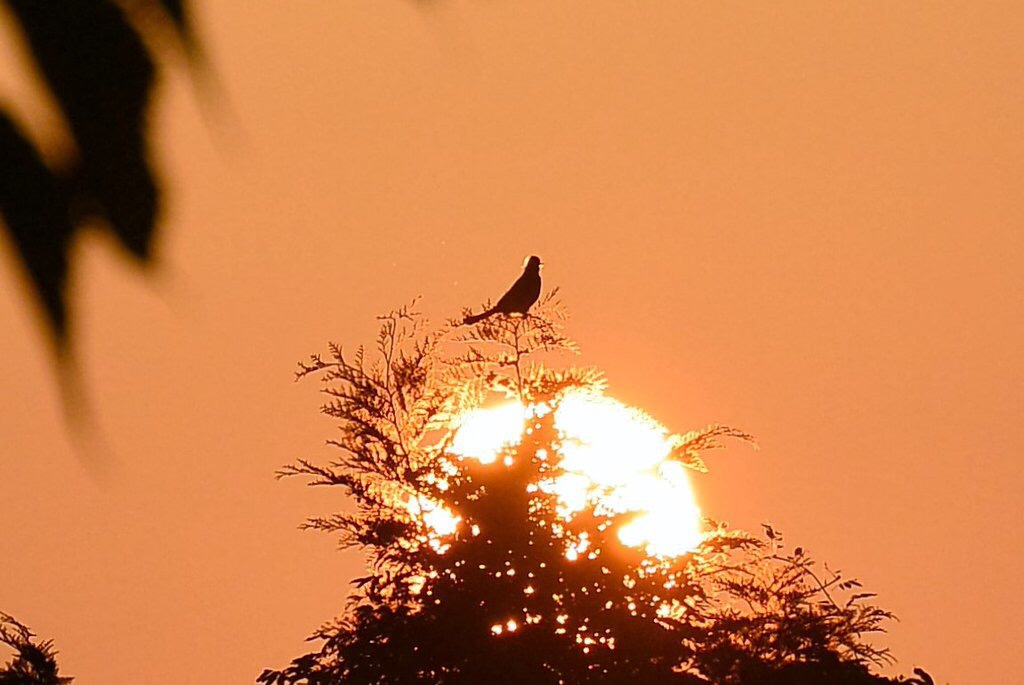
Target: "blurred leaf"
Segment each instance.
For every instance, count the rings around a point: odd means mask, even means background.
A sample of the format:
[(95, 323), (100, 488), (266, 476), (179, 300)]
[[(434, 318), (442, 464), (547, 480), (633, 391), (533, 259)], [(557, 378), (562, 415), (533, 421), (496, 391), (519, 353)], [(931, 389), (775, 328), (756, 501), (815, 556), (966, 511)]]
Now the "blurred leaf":
[(33, 0), (6, 0), (21, 26), (38, 65), (64, 115), (80, 154), (71, 173), (76, 196), (73, 209), (85, 216), (96, 215), (105, 216), (123, 246), (142, 261), (150, 257), (158, 204), (158, 189), (147, 159), (146, 132), (146, 110), (154, 79), (155, 67), (142, 42), (120, 8), (108, 0), (80, 0), (56, 3)]
[[(44, 81), (60, 109), (74, 145), (54, 165), (47, 166), (35, 146), (4, 110), (0, 112), (0, 213), (46, 314), (49, 330), (62, 352), (69, 338), (65, 293), (69, 264), (68, 252), (76, 224), (97, 217), (112, 229), (121, 245), (138, 261), (145, 263), (151, 260), (160, 202), (159, 186), (148, 159), (147, 112), (156, 74), (154, 61), (123, 9), (113, 0), (76, 0), (65, 2), (39, 2), (35, 0), (3, 0), (21, 31)], [(199, 55), (185, 0), (149, 0), (178, 36), (195, 64)]]
[(58, 348), (62, 348), (67, 338), (67, 321), (64, 292), (68, 266), (68, 248), (73, 229), (69, 216), (67, 196), (60, 181), (44, 164), (38, 152), (4, 111), (0, 110), (0, 190), (0, 211), (47, 316)]
[(157, 0), (158, 4), (162, 7), (171, 18), (175, 24), (180, 34), (184, 37), (191, 34), (190, 21), (185, 4), (182, 0)]
[(206, 68), (205, 61), (200, 44), (196, 39), (191, 14), (188, 9), (187, 3), (182, 0), (153, 0), (154, 4), (159, 5), (163, 12), (173, 25), (178, 38), (193, 67)]

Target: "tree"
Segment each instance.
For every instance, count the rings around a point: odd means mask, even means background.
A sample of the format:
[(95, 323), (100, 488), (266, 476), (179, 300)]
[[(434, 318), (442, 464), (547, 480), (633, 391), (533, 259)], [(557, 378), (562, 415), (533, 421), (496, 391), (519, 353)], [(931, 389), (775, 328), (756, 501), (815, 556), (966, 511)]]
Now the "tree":
[(0, 685), (63, 685), (72, 682), (73, 678), (60, 676), (52, 641), (38, 642), (30, 629), (8, 614), (0, 612), (0, 641), (15, 651), (13, 658), (0, 669)]
[[(598, 484), (586, 484), (569, 505), (565, 487), (574, 475), (567, 456), (573, 448), (558, 419), (572, 397), (601, 398), (605, 382), (594, 369), (556, 368), (540, 361), (577, 348), (564, 332), (565, 313), (552, 292), (527, 316), (497, 316), (469, 329), (454, 321), (431, 331), (412, 305), (383, 316), (373, 360), (361, 346), (350, 356), (333, 343), (327, 360), (316, 354), (298, 370), (297, 377), (320, 376), (327, 399), (322, 411), (339, 422), (340, 438), (329, 441), (342, 455), (327, 465), (301, 460), (280, 473), (310, 477), (312, 485), (338, 486), (351, 497), (355, 510), (309, 520), (305, 527), (340, 534), (342, 544), (368, 553), (369, 574), (356, 579), (345, 611), (314, 634), (320, 650), (300, 657), (282, 670), (264, 670), (258, 681), (270, 685), (349, 683), (679, 683), (890, 683), (870, 670), (892, 657), (867, 641), (891, 615), (867, 602), (871, 594), (856, 592), (860, 584), (830, 572), (821, 573), (801, 548), (787, 554), (780, 535), (768, 527), (761, 539), (709, 521), (706, 533), (686, 553), (658, 551), (642, 544), (623, 544), (622, 532), (641, 515)], [(471, 458), (459, 445), (466, 418), (495, 395), (506, 399), (521, 418), (516, 437), (485, 459)], [(703, 471), (702, 455), (728, 439), (751, 440), (746, 434), (722, 425), (667, 438), (667, 463)]]

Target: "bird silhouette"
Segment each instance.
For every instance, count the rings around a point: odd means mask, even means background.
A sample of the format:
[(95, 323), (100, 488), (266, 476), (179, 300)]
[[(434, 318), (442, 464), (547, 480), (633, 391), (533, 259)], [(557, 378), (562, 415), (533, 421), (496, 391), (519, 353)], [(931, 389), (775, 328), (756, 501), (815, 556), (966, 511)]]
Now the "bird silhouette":
[(499, 313), (508, 314), (517, 313), (525, 315), (538, 298), (541, 290), (541, 283), (540, 272), (541, 262), (538, 256), (530, 256), (526, 264), (523, 273), (493, 307), (479, 314), (467, 316), (463, 322), (467, 325), (471, 325)]

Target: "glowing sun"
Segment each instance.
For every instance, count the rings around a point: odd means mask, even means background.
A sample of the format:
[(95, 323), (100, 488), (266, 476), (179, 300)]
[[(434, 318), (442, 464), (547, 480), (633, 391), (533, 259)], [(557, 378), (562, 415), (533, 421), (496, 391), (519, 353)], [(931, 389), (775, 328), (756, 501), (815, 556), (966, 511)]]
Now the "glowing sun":
[[(599, 514), (630, 514), (628, 522), (619, 527), (615, 534), (623, 544), (644, 550), (647, 555), (669, 557), (681, 555), (695, 548), (702, 539), (702, 518), (684, 466), (670, 458), (673, 444), (669, 431), (644, 413), (594, 391), (577, 391), (564, 394), (554, 406), (554, 425), (560, 436), (560, 475), (535, 486), (558, 497), (558, 513), (565, 521), (588, 508)], [(499, 406), (472, 410), (460, 416), (449, 453), (491, 465), (509, 446), (518, 444), (531, 421), (552, 411), (548, 404), (523, 405), (511, 402)], [(586, 549), (578, 545), (567, 550), (570, 560)]]

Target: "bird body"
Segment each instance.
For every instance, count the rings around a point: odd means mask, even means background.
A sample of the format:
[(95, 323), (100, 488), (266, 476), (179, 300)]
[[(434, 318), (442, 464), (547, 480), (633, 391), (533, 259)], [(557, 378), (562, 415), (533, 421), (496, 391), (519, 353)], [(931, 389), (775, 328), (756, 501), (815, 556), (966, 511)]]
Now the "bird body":
[(493, 307), (479, 314), (467, 316), (463, 322), (467, 325), (471, 325), (499, 313), (508, 314), (517, 313), (525, 315), (538, 298), (541, 290), (541, 281), (540, 274), (541, 260), (535, 256), (531, 256), (528, 260), (522, 274)]

